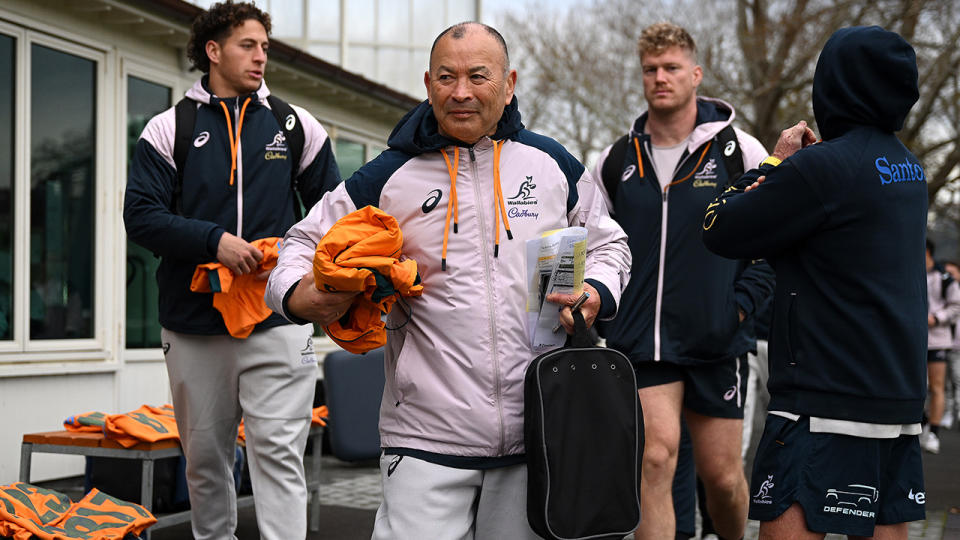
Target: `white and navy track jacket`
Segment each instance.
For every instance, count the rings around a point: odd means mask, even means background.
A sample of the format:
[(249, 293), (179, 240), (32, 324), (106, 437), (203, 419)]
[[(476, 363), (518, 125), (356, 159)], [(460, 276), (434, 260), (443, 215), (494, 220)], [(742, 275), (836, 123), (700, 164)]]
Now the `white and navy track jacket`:
[[(663, 188), (652, 165), (650, 136), (644, 132), (647, 113), (637, 118), (631, 130), (622, 164), (615, 164), (621, 173), (617, 193), (605, 194), (617, 221), (628, 234), (633, 261), (631, 282), (624, 292), (622, 308), (618, 318), (599, 327), (608, 345), (626, 354), (632, 362), (663, 361), (684, 365), (710, 363), (737, 357), (756, 347), (751, 321), (739, 322), (738, 307), (749, 317), (753, 315), (773, 291), (773, 271), (764, 260), (728, 260), (708, 251), (701, 240), (700, 227), (704, 210), (735, 178), (728, 177), (717, 136), (736, 117), (732, 106), (720, 100), (700, 97), (697, 101), (696, 125), (672, 179)], [(758, 140), (743, 131), (735, 129), (746, 171), (756, 166), (768, 155)], [(598, 178), (610, 153), (609, 147), (602, 152), (595, 169)]]
[[(311, 268), (315, 247), (326, 231), (342, 216), (367, 205), (375, 205), (398, 219), (404, 238), (403, 254), (417, 261), (424, 288), (422, 297), (408, 299), (412, 313), (410, 320), (394, 309), (387, 326), (403, 328), (389, 333), (386, 348), (386, 382), (380, 412), (381, 443), (389, 453), (407, 453), (444, 463), (440, 457), (487, 461), (523, 454), (523, 381), (526, 368), (533, 358), (526, 320), (527, 286), (525, 242), (553, 229), (578, 225), (588, 228), (586, 276), (600, 292), (603, 301), (601, 316), (612, 317), (629, 276), (630, 254), (623, 231), (611, 218), (593, 176), (555, 141), (523, 129), (515, 98), (504, 112), (495, 134), (470, 146), (440, 136), (431, 106), (425, 101), (405, 116), (391, 134), (389, 148), (326, 196), (287, 235), (267, 287), (266, 302), (276, 311), (284, 310), (285, 298)], [(445, 229), (448, 235), (443, 269)], [(497, 199), (505, 204), (498, 212)]]
[[(219, 240), (225, 230), (247, 241), (268, 237), (282, 237), (295, 220), (290, 160), (282, 129), (267, 104), (268, 89), (264, 82), (255, 94), (223, 99), (211, 94), (203, 77), (185, 94), (199, 104), (191, 144), (186, 160), (178, 211), (175, 196), (178, 180), (173, 154), (175, 134), (175, 111), (173, 107), (150, 119), (139, 140), (131, 162), (124, 202), (124, 221), (128, 237), (162, 257), (157, 273), (159, 289), (159, 322), (164, 328), (183, 333), (213, 335), (228, 334), (220, 313), (212, 306), (213, 293), (196, 293), (188, 290), (195, 265), (215, 261)], [(303, 108), (293, 107), (304, 130), (305, 143), (298, 168), (297, 189), (308, 208), (341, 182), (328, 135), (318, 121)], [(257, 327), (266, 328), (288, 323), (274, 313)], [(231, 168), (234, 154), (236, 169)]]

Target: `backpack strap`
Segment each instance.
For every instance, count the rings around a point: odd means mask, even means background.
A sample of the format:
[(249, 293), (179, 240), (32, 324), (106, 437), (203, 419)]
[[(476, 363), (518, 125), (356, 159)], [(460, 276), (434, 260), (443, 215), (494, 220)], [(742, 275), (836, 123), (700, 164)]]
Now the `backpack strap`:
[(601, 174), (603, 185), (607, 192), (612, 204), (615, 205), (617, 193), (623, 172), (623, 166), (629, 139), (629, 133), (616, 140), (611, 149), (601, 169)]
[(299, 166), (305, 144), (305, 133), (302, 124), (293, 108), (286, 102), (272, 94), (267, 97), (271, 111), (283, 131), (287, 144), (291, 162), (291, 189), (294, 194), (294, 209), (296, 220), (299, 221), (303, 219), (302, 202), (298, 192), (298, 178)]
[(720, 148), (728, 178), (728, 185), (733, 183), (742, 176), (744, 172), (743, 157), (740, 145), (734, 129), (732, 125), (728, 124), (718, 133), (717, 138)]
[[(288, 103), (273, 95), (269, 95), (267, 99), (274, 116), (283, 131), (288, 146), (291, 163), (291, 174), (290, 185), (294, 195), (294, 212), (298, 222), (303, 219), (302, 204), (298, 192), (297, 174), (305, 143), (305, 131), (294, 110)], [(181, 198), (186, 158), (189, 152), (197, 115), (197, 102), (184, 96), (175, 106), (175, 133), (173, 155), (177, 176), (177, 183), (174, 189), (174, 212), (182, 214)]]
[(173, 158), (176, 170), (177, 179), (173, 195), (174, 211), (182, 215), (182, 207), (181, 198), (185, 165), (196, 121), (198, 103), (191, 99), (184, 96), (175, 106), (175, 132), (173, 154)]

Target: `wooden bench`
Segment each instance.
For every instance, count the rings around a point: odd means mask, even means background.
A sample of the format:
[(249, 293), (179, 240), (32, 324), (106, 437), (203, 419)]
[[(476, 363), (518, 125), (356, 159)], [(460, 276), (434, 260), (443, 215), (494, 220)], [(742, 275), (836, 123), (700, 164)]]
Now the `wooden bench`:
[[(33, 453), (65, 454), (142, 460), (140, 501), (136, 501), (152, 513), (154, 466), (155, 460), (183, 455), (178, 441), (142, 442), (128, 449), (99, 433), (65, 431), (59, 431), (25, 434), (22, 440), (19, 481), (30, 483), (31, 464)], [(313, 441), (313, 451), (306, 469), (309, 504), (309, 530), (319, 531), (320, 481), (321, 457), (323, 426), (312, 425), (308, 438)], [(151, 529), (156, 530), (190, 521), (190, 510), (156, 516), (158, 522), (144, 532), (143, 537), (149, 540)], [(237, 509), (253, 506), (253, 495), (244, 495), (237, 498)]]

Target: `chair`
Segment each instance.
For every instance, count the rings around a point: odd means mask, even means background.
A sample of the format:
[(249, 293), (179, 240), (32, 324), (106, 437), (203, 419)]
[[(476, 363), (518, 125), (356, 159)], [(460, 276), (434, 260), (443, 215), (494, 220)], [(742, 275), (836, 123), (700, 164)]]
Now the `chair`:
[(347, 462), (379, 458), (381, 450), (378, 427), (380, 406), (384, 385), (384, 355), (382, 348), (360, 355), (341, 350), (328, 354), (324, 360), (323, 368), (326, 403), (329, 415), (327, 427), (332, 455)]

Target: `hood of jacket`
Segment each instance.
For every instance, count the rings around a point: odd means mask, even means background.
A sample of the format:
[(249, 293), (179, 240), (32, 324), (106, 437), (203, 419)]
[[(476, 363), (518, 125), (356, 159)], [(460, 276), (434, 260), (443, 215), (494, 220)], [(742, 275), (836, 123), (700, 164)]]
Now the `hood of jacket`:
[[(436, 117), (428, 100), (425, 100), (405, 115), (393, 130), (388, 140), (388, 146), (411, 155), (418, 155), (453, 145), (469, 147), (473, 145), (442, 135), (439, 131)], [(492, 139), (499, 140), (512, 138), (524, 128), (521, 119), (516, 96), (514, 96), (510, 104), (505, 107)]]
[[(722, 129), (733, 122), (736, 116), (733, 106), (720, 99), (698, 96), (696, 100), (697, 113), (694, 131), (691, 133), (688, 145), (688, 151), (692, 152), (719, 133)], [(642, 115), (635, 120), (630, 134), (639, 136), (643, 134), (649, 115), (649, 111), (645, 111)]]
[(917, 64), (915, 50), (899, 35), (876, 26), (844, 28), (836, 31), (827, 41), (820, 55), (815, 72), (812, 95), (815, 118), (823, 140), (833, 139), (856, 127), (871, 126), (889, 132), (900, 131), (906, 116), (919, 97)]
[[(203, 104), (215, 106), (215, 100), (231, 100), (234, 98), (222, 98), (213, 94), (209, 87), (209, 75), (205, 74), (202, 78), (196, 81), (186, 93), (186, 97)], [(270, 92), (265, 82), (263, 80), (258, 90), (248, 95), (256, 102), (261, 102), (265, 101)]]

